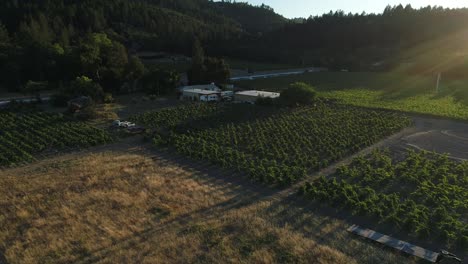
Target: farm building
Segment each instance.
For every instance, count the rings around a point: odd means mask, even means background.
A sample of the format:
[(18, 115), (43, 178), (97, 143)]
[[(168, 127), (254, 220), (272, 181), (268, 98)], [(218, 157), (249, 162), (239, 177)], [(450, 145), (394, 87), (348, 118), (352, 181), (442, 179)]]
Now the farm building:
[(248, 91), (243, 91), (235, 93), (234, 97), (235, 101), (241, 102), (252, 103), (252, 104), (256, 102), (258, 98), (272, 98), (272, 99), (280, 97), (280, 93), (278, 93), (263, 91), (250, 90)]
[(213, 83), (212, 84), (200, 85), (186, 86), (179, 88), (179, 91), (181, 95), (181, 99), (184, 100), (202, 101), (206, 102), (219, 101), (223, 98), (222, 90)]
[(183, 91), (188, 90), (199, 90), (212, 91), (221, 92), (221, 89), (218, 87), (213, 83), (205, 85), (200, 85), (184, 86), (179, 88), (179, 91), (183, 93)]
[(219, 91), (214, 91), (198, 89), (186, 89), (182, 91), (182, 99), (184, 100), (201, 101), (205, 102), (220, 101), (221, 99), (221, 92)]

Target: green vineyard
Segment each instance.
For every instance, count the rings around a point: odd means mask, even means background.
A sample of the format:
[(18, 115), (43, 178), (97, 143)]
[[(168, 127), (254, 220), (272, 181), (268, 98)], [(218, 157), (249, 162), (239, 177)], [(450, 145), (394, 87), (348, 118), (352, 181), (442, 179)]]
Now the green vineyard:
[(264, 108), (247, 105), (233, 105), (227, 106), (208, 105), (204, 106), (192, 105), (168, 109), (159, 112), (145, 114), (133, 119), (149, 126), (168, 125), (172, 127), (166, 136), (156, 135), (154, 141), (158, 144), (167, 143), (179, 152), (194, 158), (206, 160), (219, 165), (246, 173), (254, 180), (272, 185), (289, 185), (304, 177), (307, 173), (327, 166), (332, 162), (339, 160), (396, 132), (409, 125), (409, 119), (398, 114), (381, 111), (364, 110), (360, 108), (319, 102), (315, 106), (284, 110), (266, 107)]
[(144, 113), (130, 118), (131, 121), (139, 124), (143, 124), (148, 127), (155, 128), (172, 128), (185, 122), (189, 120), (194, 120), (206, 118), (211, 115), (215, 115), (222, 106), (215, 104), (190, 104), (182, 106), (166, 108), (161, 110)]
[(110, 135), (104, 131), (93, 127), (81, 122), (76, 122), (68, 120), (59, 114), (46, 113), (42, 112), (27, 114), (23, 114), (8, 112), (0, 112), (0, 166), (6, 166), (34, 161), (34, 156), (46, 150), (60, 150), (68, 148), (80, 148), (93, 146), (113, 141)]
[(382, 223), (386, 223), (424, 239), (431, 237), (451, 244), (467, 248), (468, 242), (468, 162), (461, 163), (450, 160), (447, 156), (443, 156), (433, 153), (409, 151), (404, 160), (393, 159), (387, 152), (375, 151), (368, 159), (361, 157), (355, 159), (350, 165), (339, 168), (332, 179), (321, 178), (311, 183), (306, 183), (300, 190), (301, 194), (317, 202), (330, 204), (336, 208), (341, 208), (349, 211), (354, 214), (377, 218)]

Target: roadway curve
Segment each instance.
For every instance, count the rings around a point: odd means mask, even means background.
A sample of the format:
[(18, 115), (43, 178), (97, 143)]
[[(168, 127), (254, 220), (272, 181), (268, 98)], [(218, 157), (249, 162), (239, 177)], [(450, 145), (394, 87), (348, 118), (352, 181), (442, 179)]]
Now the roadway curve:
[[(6, 106), (13, 100), (18, 101), (16, 102), (30, 103), (35, 102), (38, 100), (35, 98), (11, 98), (7, 99), (0, 99), (0, 107), (2, 107)], [(46, 101), (50, 101), (51, 97), (49, 96), (41, 97), (41, 101), (46, 102)]]

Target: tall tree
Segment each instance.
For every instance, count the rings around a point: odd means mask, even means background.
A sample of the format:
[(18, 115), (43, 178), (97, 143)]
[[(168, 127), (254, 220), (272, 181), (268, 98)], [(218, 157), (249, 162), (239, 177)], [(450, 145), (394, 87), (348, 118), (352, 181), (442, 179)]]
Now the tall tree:
[(213, 58), (208, 58), (205, 60), (205, 64), (204, 81), (207, 82), (212, 82), (221, 84), (225, 84), (228, 83), (230, 76), (230, 72), (229, 65), (227, 65), (223, 59)]
[(125, 69), (128, 63), (128, 57), (126, 49), (123, 45), (108, 38), (107, 34), (99, 33), (89, 34), (80, 44), (80, 59), (82, 66), (83, 74), (87, 74), (99, 82), (108, 90), (115, 91), (120, 89), (119, 84), (123, 82)]
[(146, 73), (142, 80), (142, 84), (145, 92), (152, 95), (165, 95), (175, 91), (176, 87), (180, 80), (180, 76), (178, 73), (171, 71), (157, 69), (153, 69)]
[(204, 51), (198, 38), (196, 38), (193, 43), (192, 52), (192, 64), (191, 68), (188, 73), (188, 78), (190, 83), (193, 84), (199, 84), (204, 82), (205, 80), (204, 76), (206, 71), (205, 62), (205, 58)]
[(127, 81), (132, 81), (140, 79), (146, 73), (146, 69), (145, 66), (137, 56), (131, 56), (129, 60), (129, 62), (126, 67), (125, 74)]

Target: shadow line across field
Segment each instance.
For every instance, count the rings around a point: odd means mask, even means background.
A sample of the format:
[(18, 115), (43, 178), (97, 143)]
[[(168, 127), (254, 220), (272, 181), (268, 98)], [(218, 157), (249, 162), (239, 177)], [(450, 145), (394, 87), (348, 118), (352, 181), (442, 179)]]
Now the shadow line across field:
[[(346, 223), (351, 221), (350, 216), (343, 214), (337, 214), (314, 206), (297, 196), (297, 190), (304, 182), (312, 180), (322, 175), (330, 175), (340, 166), (350, 163), (356, 156), (369, 154), (375, 148), (390, 146), (406, 135), (413, 132), (413, 128), (409, 128), (384, 140), (311, 175), (290, 187), (285, 189), (276, 189), (263, 186), (248, 179), (246, 175), (216, 166), (204, 161), (194, 160), (167, 150), (157, 150), (148, 144), (140, 145), (140, 148), (130, 147), (124, 143), (121, 147), (115, 146), (110, 148), (116, 152), (125, 152), (129, 150), (134, 153), (143, 153), (149, 156), (156, 162), (163, 164), (172, 164), (193, 172), (197, 180), (204, 184), (219, 186), (219, 190), (233, 196), (231, 199), (206, 208), (184, 214), (172, 219), (165, 221), (156, 222), (145, 229), (126, 238), (117, 241), (111, 246), (101, 248), (91, 252), (79, 259), (75, 259), (72, 263), (91, 263), (100, 261), (118, 251), (131, 248), (136, 244), (151, 240), (153, 236), (170, 228), (181, 227), (201, 220), (205, 221), (222, 217), (227, 211), (248, 207), (263, 202), (269, 204), (258, 212), (261, 217), (280, 226), (286, 226), (312, 239), (317, 243), (316, 247), (323, 244), (335, 248), (348, 255), (360, 260), (364, 260), (372, 262), (378, 260), (365, 254), (372, 245), (367, 242), (353, 238), (346, 231)], [(93, 151), (101, 152), (105, 148), (100, 148)]]

